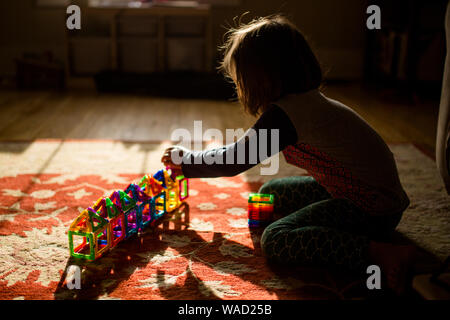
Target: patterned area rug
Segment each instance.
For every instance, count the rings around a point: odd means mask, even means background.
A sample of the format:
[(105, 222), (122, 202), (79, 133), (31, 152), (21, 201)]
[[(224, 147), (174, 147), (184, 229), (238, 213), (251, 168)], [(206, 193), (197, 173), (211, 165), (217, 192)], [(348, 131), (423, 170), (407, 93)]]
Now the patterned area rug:
[[(259, 245), (260, 231), (248, 230), (246, 215), (248, 192), (257, 190), (261, 183), (274, 176), (261, 177), (257, 167), (242, 175), (231, 178), (207, 179), (191, 179), (189, 203), (159, 227), (121, 243), (107, 255), (92, 263), (79, 263), (69, 258), (67, 232), (68, 226), (81, 210), (91, 205), (93, 201), (113, 190), (122, 189), (146, 173), (155, 173), (160, 167), (159, 159), (168, 143), (128, 143), (108, 141), (37, 141), (28, 143), (0, 143), (0, 299), (348, 299), (366, 297), (365, 279), (340, 271), (312, 268), (281, 268), (267, 264), (261, 254)], [(403, 183), (412, 203), (398, 228), (399, 233), (440, 260), (448, 255), (450, 247), (450, 206), (432, 161), (411, 145), (394, 145), (390, 147), (395, 154)], [(69, 266), (76, 264), (81, 267), (81, 289), (68, 290), (65, 282)], [(280, 176), (306, 174), (301, 170), (287, 166), (280, 156)]]

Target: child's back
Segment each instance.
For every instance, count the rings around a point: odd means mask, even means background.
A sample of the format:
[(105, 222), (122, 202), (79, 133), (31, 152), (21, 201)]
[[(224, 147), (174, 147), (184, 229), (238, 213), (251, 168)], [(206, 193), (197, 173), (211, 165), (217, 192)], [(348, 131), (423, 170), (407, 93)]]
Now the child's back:
[(287, 95), (275, 103), (287, 113), (297, 132), (298, 143), (286, 148), (283, 152), (288, 162), (308, 170), (315, 179), (320, 183), (335, 197), (342, 197), (349, 198), (372, 214), (385, 214), (402, 211), (409, 205), (409, 200), (400, 183), (394, 157), (387, 145), (371, 126), (354, 111), (338, 101), (328, 98), (317, 90), (312, 90), (305, 93)]

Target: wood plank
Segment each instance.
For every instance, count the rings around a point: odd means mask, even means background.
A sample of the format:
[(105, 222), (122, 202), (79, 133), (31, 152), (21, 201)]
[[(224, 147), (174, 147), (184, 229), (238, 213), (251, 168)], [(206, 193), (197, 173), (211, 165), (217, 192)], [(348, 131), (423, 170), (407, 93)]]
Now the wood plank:
[[(158, 141), (169, 140), (174, 129), (185, 128), (193, 133), (194, 120), (202, 120), (203, 129), (216, 128), (222, 131), (225, 136), (225, 129), (249, 128), (256, 119), (243, 113), (239, 104), (227, 101), (221, 101), (190, 99), (179, 99), (119, 94), (99, 94), (92, 90), (81, 89), (65, 93), (0, 91), (0, 140), (30, 140), (42, 138), (71, 139), (113, 139), (135, 141)], [(325, 94), (350, 106), (371, 124), (388, 143), (409, 142), (420, 144), (433, 154), (435, 148), (436, 129), (438, 112), (438, 103), (431, 101), (406, 101), (402, 99), (396, 99), (357, 85), (330, 85), (325, 88)]]

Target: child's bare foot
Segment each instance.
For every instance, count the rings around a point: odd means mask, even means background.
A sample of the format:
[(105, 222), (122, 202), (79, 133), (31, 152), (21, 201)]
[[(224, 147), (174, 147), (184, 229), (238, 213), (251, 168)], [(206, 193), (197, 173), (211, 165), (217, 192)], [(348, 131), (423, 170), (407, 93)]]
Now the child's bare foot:
[(415, 256), (416, 250), (412, 245), (396, 245), (387, 243), (371, 242), (369, 248), (369, 253), (371, 261), (379, 266), (386, 279), (387, 286), (399, 295), (403, 294), (406, 288), (411, 267)]

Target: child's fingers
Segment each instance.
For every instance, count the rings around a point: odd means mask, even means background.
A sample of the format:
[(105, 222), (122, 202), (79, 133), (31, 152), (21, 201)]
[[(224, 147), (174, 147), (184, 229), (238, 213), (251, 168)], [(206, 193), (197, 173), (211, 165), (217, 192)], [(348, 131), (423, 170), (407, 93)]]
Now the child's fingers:
[(161, 158), (161, 162), (165, 163), (164, 164), (168, 163), (172, 163), (171, 157), (167, 155), (165, 155)]
[(184, 152), (181, 148), (177, 148), (175, 145), (174, 147), (170, 147), (165, 150), (163, 156), (162, 155), (161, 161), (164, 165), (165, 166), (177, 171), (181, 172), (181, 165), (179, 164), (175, 164), (172, 159), (172, 156), (174, 152), (178, 152), (178, 157), (182, 157)]
[(170, 161), (165, 161), (167, 162), (163, 162), (164, 166), (171, 168), (169, 169), (174, 169), (181, 170), (181, 165), (177, 165)]
[(163, 163), (168, 164), (173, 164), (172, 160), (169, 158), (163, 158), (162, 161)]
[(167, 149), (164, 151), (163, 158), (165, 157), (166, 158), (170, 158), (171, 156), (172, 150)]
[[(174, 151), (177, 151), (177, 148), (174, 147), (170, 147), (165, 150), (162, 158), (170, 158), (170, 160)], [(178, 149), (178, 155), (181, 156), (183, 155), (183, 151)]]
[(173, 147), (169, 147), (171, 148), (167, 148), (164, 152), (163, 157), (171, 157), (172, 152), (175, 148)]
[(174, 163), (173, 162), (170, 156), (165, 157), (163, 156), (161, 160), (162, 163), (166, 166), (173, 168), (181, 168), (181, 165), (178, 165)]

